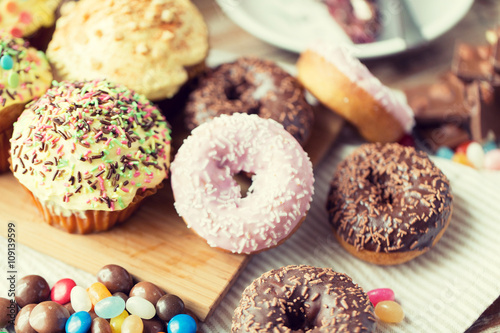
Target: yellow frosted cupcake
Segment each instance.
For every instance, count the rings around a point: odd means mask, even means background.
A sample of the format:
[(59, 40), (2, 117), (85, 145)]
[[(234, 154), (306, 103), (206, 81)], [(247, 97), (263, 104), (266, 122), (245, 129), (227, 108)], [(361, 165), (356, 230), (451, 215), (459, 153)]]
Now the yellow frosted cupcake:
[(0, 30), (5, 30), (16, 37), (24, 37), (29, 36), (42, 27), (49, 27), (54, 24), (55, 18), (55, 12), (61, 0), (0, 0)]
[(72, 233), (86, 233), (107, 230), (117, 223), (122, 222), (137, 208), (142, 199), (156, 192), (168, 174), (170, 149), (170, 129), (165, 119), (158, 109), (144, 97), (122, 86), (105, 81), (96, 80), (85, 82), (62, 82), (49, 89), (45, 95), (29, 105), (14, 125), (14, 132), (11, 141), (11, 166), (15, 176), (32, 195), (46, 222)]
[(12, 134), (12, 125), (24, 109), (26, 103), (42, 95), (50, 86), (52, 80), (52, 76), (49, 64), (43, 52), (37, 50), (33, 48), (22, 38), (14, 38), (8, 33), (0, 31), (0, 172), (8, 171), (9, 141)]

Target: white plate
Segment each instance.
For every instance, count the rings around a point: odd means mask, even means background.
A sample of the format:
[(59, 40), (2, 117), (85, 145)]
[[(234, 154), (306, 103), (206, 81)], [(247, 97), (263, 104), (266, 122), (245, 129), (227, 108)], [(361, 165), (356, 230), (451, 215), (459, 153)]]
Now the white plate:
[[(308, 45), (317, 40), (324, 40), (339, 43), (353, 44), (349, 38), (330, 15), (325, 5), (318, 0), (216, 0), (225, 13), (237, 24), (248, 32), (261, 39), (280, 48), (299, 53), (306, 49)], [(406, 0), (415, 25), (419, 27), (423, 38), (411, 39), (405, 39), (405, 29), (411, 29), (411, 20), (401, 18), (404, 12), (399, 0), (381, 0), (381, 8), (383, 27), (381, 34), (376, 42), (354, 45), (354, 54), (360, 58), (371, 58), (394, 54), (418, 47), (437, 38), (453, 27), (468, 12), (474, 0)]]

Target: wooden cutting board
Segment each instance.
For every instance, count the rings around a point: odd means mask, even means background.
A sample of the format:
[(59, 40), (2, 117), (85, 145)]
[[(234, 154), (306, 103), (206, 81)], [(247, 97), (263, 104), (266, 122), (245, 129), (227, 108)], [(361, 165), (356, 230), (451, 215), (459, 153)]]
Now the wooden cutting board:
[[(3, 224), (14, 222), (16, 226), (17, 241), (78, 268), (96, 274), (101, 267), (107, 264), (116, 264), (125, 267), (139, 280), (151, 281), (170, 293), (176, 294), (183, 299), (189, 309), (193, 310), (200, 319), (204, 320), (215, 308), (247, 263), (251, 256), (226, 253), (208, 246), (205, 241), (187, 228), (174, 209), (173, 198), (169, 182), (155, 195), (149, 198), (134, 216), (123, 224), (109, 231), (90, 235), (75, 235), (64, 232), (44, 224), (34, 205), (31, 204), (29, 196), (10, 172), (0, 176), (0, 220)], [(343, 123), (341, 119), (322, 107), (317, 107), (315, 125), (312, 136), (306, 148), (313, 162), (317, 163), (335, 140)], [(182, 142), (182, 134), (176, 134), (174, 126), (174, 142)], [(0, 228), (0, 235), (6, 237), (7, 228)]]

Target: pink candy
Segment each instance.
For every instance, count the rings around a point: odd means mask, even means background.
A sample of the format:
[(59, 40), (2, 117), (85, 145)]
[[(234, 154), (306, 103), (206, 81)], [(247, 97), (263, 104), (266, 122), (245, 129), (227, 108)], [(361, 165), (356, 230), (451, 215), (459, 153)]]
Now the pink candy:
[(367, 294), (371, 303), (375, 306), (380, 302), (385, 301), (393, 301), (395, 300), (395, 296), (393, 291), (391, 290), (393, 289), (385, 288), (378, 288), (380, 289), (375, 289), (368, 292)]
[(495, 149), (490, 151), (485, 154), (484, 165), (485, 169), (492, 170), (500, 170), (500, 149)]
[(56, 282), (52, 288), (51, 291), (51, 300), (60, 304), (63, 305), (70, 302), (70, 299), (71, 291), (76, 285), (75, 281), (71, 280), (73, 279), (65, 278), (67, 279), (62, 279)]

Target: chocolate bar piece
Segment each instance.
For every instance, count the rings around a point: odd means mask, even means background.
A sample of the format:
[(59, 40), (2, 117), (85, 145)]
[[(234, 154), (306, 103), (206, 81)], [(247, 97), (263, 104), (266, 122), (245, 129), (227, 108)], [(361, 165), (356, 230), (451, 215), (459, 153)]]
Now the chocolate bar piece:
[(492, 81), (495, 74), (492, 61), (491, 62), (492, 49), (492, 45), (486, 45), (476, 46), (464, 43), (458, 43), (455, 47), (454, 56), (452, 62), (452, 70), (455, 75), (466, 82), (471, 82), (475, 80), (481, 80)]
[(500, 139), (500, 85), (493, 85), (487, 82), (481, 81), (483, 82), (475, 81), (467, 89), (467, 100), (470, 105), (470, 132), (473, 140), (478, 142), (493, 141)]
[(451, 123), (458, 125), (466, 123), (469, 118), (469, 111), (464, 99), (465, 86), (463, 82), (451, 72), (447, 72), (439, 78), (437, 82), (430, 84), (426, 84), (406, 89), (405, 92), (409, 105), (413, 110), (417, 124), (428, 124)]
[(444, 124), (436, 126), (422, 126), (415, 128), (415, 133), (419, 141), (428, 149), (432, 152), (435, 153), (439, 147), (445, 146), (453, 149), (464, 142), (470, 140), (470, 136), (466, 130), (454, 124)]

